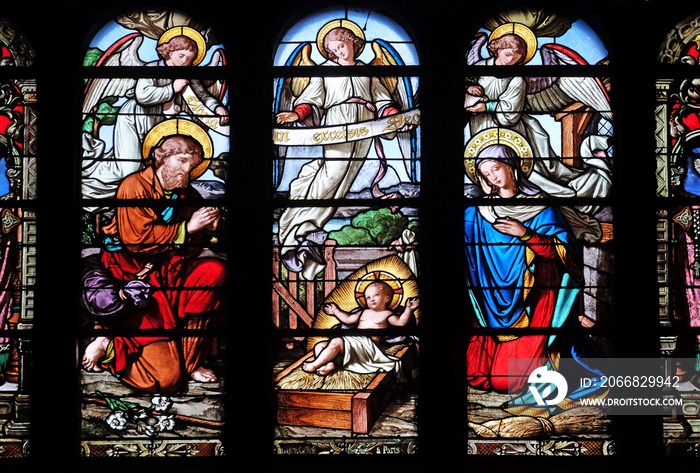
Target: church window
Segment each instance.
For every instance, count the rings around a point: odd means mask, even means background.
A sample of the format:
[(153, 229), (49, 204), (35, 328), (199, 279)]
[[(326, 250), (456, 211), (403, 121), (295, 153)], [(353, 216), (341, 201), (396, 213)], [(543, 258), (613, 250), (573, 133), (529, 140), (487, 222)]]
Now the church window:
[(36, 59), (34, 50), (25, 35), (3, 17), (0, 22), (0, 326), (0, 425), (5, 426), (0, 433), (0, 458), (15, 458), (27, 456), (29, 452), (30, 423), (32, 348), (35, 341), (34, 330), (34, 316), (35, 286), (37, 282), (37, 213), (36, 209), (37, 189), (37, 113), (38, 97), (36, 80), (32, 75)]
[(698, 431), (694, 410), (697, 405), (697, 360), (700, 356), (700, 313), (697, 308), (700, 297), (700, 262), (698, 258), (700, 246), (700, 209), (696, 202), (700, 194), (698, 161), (700, 123), (696, 105), (695, 88), (699, 80), (693, 70), (698, 62), (698, 43), (700, 32), (694, 15), (677, 23), (664, 38), (658, 53), (659, 74), (656, 78), (656, 102), (654, 107), (656, 164), (655, 175), (656, 206), (659, 350), (662, 356), (674, 360), (667, 374), (679, 377), (683, 407), (663, 418), (663, 437), (667, 455), (684, 456), (697, 454), (697, 444), (693, 439)]
[[(273, 187), (274, 191), (272, 309), (276, 346), (274, 393), (277, 402), (274, 441), (276, 453), (413, 454), (419, 437), (416, 414), (418, 365), (417, 348), (420, 323), (419, 274), (421, 151), (418, 58), (417, 49), (408, 33), (384, 11), (349, 7), (324, 10), (301, 19), (286, 31), (275, 49), (272, 112)], [(371, 436), (372, 442), (354, 442), (353, 436)]]
[(229, 115), (225, 49), (215, 30), (188, 13), (170, 10), (144, 9), (119, 15), (99, 30), (86, 49), (83, 71), (81, 200), (82, 204), (80, 324), (81, 448), (84, 456), (218, 456), (223, 454), (226, 338), (222, 335), (226, 324), (227, 290), (226, 267), (228, 196)]
[(533, 455), (607, 455), (615, 452), (611, 417), (604, 412), (581, 415), (580, 399), (605, 398), (606, 388), (594, 381), (592, 386), (579, 386), (580, 377), (599, 378), (604, 368), (591, 362), (611, 355), (611, 342), (606, 334), (614, 320), (615, 294), (612, 286), (614, 230), (610, 196), (614, 188), (613, 122), (608, 51), (585, 21), (550, 11), (523, 7), (494, 16), (483, 25), (468, 46), (465, 88), (465, 203), (464, 235), (467, 290), (474, 324), (468, 335), (467, 358), (469, 453), (479, 455), (510, 454)]

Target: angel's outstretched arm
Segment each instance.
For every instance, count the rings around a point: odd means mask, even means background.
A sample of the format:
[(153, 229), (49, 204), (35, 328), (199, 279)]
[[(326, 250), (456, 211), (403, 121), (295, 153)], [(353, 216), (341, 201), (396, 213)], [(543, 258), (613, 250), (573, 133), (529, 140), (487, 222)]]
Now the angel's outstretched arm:
[(292, 123), (297, 121), (300, 119), (299, 115), (295, 112), (281, 112), (276, 115), (276, 119), (277, 123), (283, 124), (284, 123)]

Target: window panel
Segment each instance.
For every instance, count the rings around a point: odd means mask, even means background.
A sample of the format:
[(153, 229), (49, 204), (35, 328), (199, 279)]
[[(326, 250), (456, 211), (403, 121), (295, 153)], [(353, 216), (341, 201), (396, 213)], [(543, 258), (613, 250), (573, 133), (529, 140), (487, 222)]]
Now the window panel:
[[(417, 275), (419, 271), (417, 241), (421, 173), (419, 79), (408, 67), (417, 65), (416, 50), (407, 34), (394, 21), (374, 10), (329, 9), (302, 20), (289, 29), (276, 49), (274, 63), (278, 77), (273, 80), (273, 190), (280, 207), (274, 211), (273, 244), (272, 316), (275, 346), (274, 390), (277, 402), (274, 446), (278, 454), (302, 453), (397, 454), (414, 453), (418, 435), (415, 411), (417, 371), (416, 348), (420, 304)], [(372, 443), (345, 442), (345, 437), (371, 435)]]
[[(0, 451), (0, 459), (20, 458), (28, 455), (31, 414), (31, 394), (27, 387), (28, 375), (33, 363), (31, 352), (33, 341), (31, 336), (19, 335), (20, 325), (27, 320), (15, 314), (9, 314), (3, 313), (3, 329), (0, 333), (0, 404), (2, 411), (0, 419), (7, 425), (1, 437), (3, 447)], [(3, 292), (2, 297), (4, 306), (15, 294)], [(7, 311), (5, 306), (3, 312)]]
[[(656, 184), (658, 311), (662, 355), (675, 358), (697, 359), (700, 349), (700, 335), (696, 329), (699, 324), (696, 309), (699, 294), (698, 289), (697, 234), (698, 208), (695, 201), (700, 193), (697, 159), (699, 126), (694, 97), (697, 78), (686, 70), (688, 65), (697, 64), (698, 53), (697, 40), (699, 32), (693, 15), (676, 24), (663, 41), (656, 59), (663, 66), (656, 78), (656, 101), (654, 109), (655, 130)], [(684, 401), (683, 408), (663, 419), (663, 435), (666, 454), (672, 456), (686, 456), (696, 447), (692, 439), (698, 429), (694, 422), (695, 408), (694, 392), (681, 393)], [(691, 383), (686, 385), (696, 390), (692, 385), (692, 373), (683, 373), (684, 380)], [(670, 375), (681, 374), (680, 366)]]
[(7, 68), (28, 68), (33, 66), (36, 54), (24, 34), (4, 18), (0, 20), (0, 64), (4, 72), (0, 85), (0, 198), (2, 202), (0, 209), (0, 407), (0, 425), (4, 426), (0, 434), (0, 459), (29, 456), (29, 446), (32, 394), (31, 390), (32, 350), (34, 342), (35, 292), (37, 281), (37, 213), (34, 202), (37, 197), (37, 113), (38, 97), (36, 80), (23, 70), (22, 78), (14, 78)]
[[(468, 295), (477, 329), (471, 330), (467, 344), (469, 454), (574, 455), (609, 455), (615, 450), (610, 418), (600, 413), (580, 411), (576, 404), (581, 394), (575, 389), (576, 373), (560, 369), (560, 360), (611, 356), (613, 345), (603, 341), (614, 320), (613, 214), (609, 199), (613, 186), (613, 123), (609, 80), (592, 75), (590, 65), (607, 65), (607, 51), (583, 21), (572, 21), (554, 12), (523, 8), (501, 14), (488, 21), (468, 47), (467, 70), (476, 73), (465, 80), (465, 197), (464, 230)], [(569, 381), (568, 397), (554, 406), (539, 402), (561, 389), (546, 383), (533, 384), (530, 375), (539, 368)], [(538, 76), (523, 76), (522, 65), (539, 65)], [(597, 387), (585, 395), (605, 397), (605, 389)], [(520, 407), (504, 407), (505, 400), (516, 398)], [(595, 367), (582, 363), (576, 369), (597, 371)], [(511, 364), (514, 359), (523, 359), (517, 366)]]
[[(83, 154), (81, 185), (83, 203), (81, 235), (81, 319), (82, 447), (87, 456), (215, 456), (222, 455), (225, 345), (223, 337), (228, 302), (226, 250), (228, 243), (227, 167), (230, 148), (223, 48), (209, 28), (186, 14), (149, 10), (121, 16), (100, 30), (86, 54), (82, 136)], [(153, 395), (170, 397), (167, 410), (158, 411)], [(199, 67), (207, 66), (206, 75), (199, 74)]]
[[(278, 219), (284, 220), (288, 214), (308, 213), (331, 214), (327, 224), (312, 236), (322, 243), (308, 244), (298, 251), (295, 246), (276, 245), (273, 250), (274, 278), (273, 291), (277, 302), (272, 310), (277, 328), (297, 328), (297, 317), (306, 322), (307, 327), (313, 326), (312, 320), (332, 288), (345, 281), (352, 285), (351, 275), (377, 261), (383, 261), (381, 267), (395, 268), (387, 272), (401, 271), (404, 276), (395, 275), (400, 282), (407, 278), (414, 280), (419, 270), (415, 245), (419, 234), (419, 223), (416, 209), (408, 208), (393, 209), (387, 207), (379, 208), (345, 207), (338, 208), (320, 207), (291, 207), (274, 212)], [(298, 254), (305, 249), (302, 259), (313, 258), (315, 265), (306, 264), (312, 271), (295, 270), (294, 265), (303, 265)], [(296, 297), (303, 301), (304, 309), (296, 302), (289, 303), (289, 297)], [(276, 223), (274, 231), (276, 237), (280, 234)], [(300, 298), (298, 291), (304, 291), (304, 296)], [(323, 294), (321, 298), (316, 295), (320, 290)], [(296, 253), (295, 259), (288, 255)]]
[[(386, 45), (397, 51), (401, 61), (400, 65), (418, 65), (419, 61), (417, 51), (413, 41), (403, 28), (386, 13), (351, 6), (347, 8), (330, 8), (299, 21), (287, 30), (276, 49), (273, 65), (278, 66), (290, 65), (288, 59), (293, 51), (300, 46), (308, 43), (323, 45), (323, 39), (330, 29), (336, 26), (347, 27), (356, 30), (369, 41), (379, 39)], [(327, 59), (320, 47), (314, 47), (309, 50), (310, 59), (316, 64), (320, 64)], [(371, 48), (367, 45), (362, 47), (362, 51), (356, 58), (366, 64), (370, 63), (375, 57)]]
[[(468, 63), (472, 64), (493, 55), (489, 49), (489, 45), (492, 41), (505, 35), (516, 34), (526, 42), (527, 52), (523, 64), (529, 65), (574, 64), (598, 64), (608, 60), (608, 50), (595, 32), (582, 20), (573, 20), (564, 15), (550, 11), (540, 15), (541, 11), (534, 8), (523, 7), (502, 13), (485, 22), (484, 26), (478, 31), (469, 47)], [(558, 52), (566, 52), (567, 60), (562, 57), (557, 61)], [(541, 55), (535, 54), (539, 48)]]

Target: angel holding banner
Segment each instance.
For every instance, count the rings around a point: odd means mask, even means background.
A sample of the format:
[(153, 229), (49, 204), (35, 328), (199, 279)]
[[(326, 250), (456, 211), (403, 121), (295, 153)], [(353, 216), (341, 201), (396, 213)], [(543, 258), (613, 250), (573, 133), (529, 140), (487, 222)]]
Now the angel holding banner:
[[(84, 159), (82, 188), (84, 196), (90, 198), (112, 197), (118, 186), (126, 176), (140, 169), (141, 161), (139, 157), (144, 138), (154, 126), (170, 117), (185, 113), (208, 128), (223, 134), (228, 135), (228, 111), (222, 102), (225, 91), (221, 81), (208, 81), (151, 77), (135, 79), (129, 78), (93, 78), (87, 84), (83, 106), (84, 117), (94, 116), (102, 101), (110, 97), (125, 98), (118, 110), (114, 124), (113, 147), (109, 152), (104, 151), (106, 144), (96, 136), (96, 132), (83, 134)], [(140, 33), (132, 33), (115, 42), (102, 56), (96, 66), (121, 66), (182, 67), (199, 65), (205, 58), (207, 47), (204, 37), (193, 27), (177, 26), (163, 31), (158, 39), (157, 52), (160, 60), (145, 62), (138, 55), (145, 36)], [(223, 65), (222, 51), (216, 51), (211, 58), (209, 66)]]
[[(311, 127), (356, 124), (370, 121), (376, 118), (396, 115), (414, 107), (410, 82), (399, 78), (390, 78), (329, 75), (325, 77), (295, 78), (285, 80), (278, 95), (275, 110), (277, 123)], [(330, 144), (323, 143), (323, 157), (305, 164), (290, 185), (289, 199), (340, 199), (346, 197), (356, 179), (373, 144), (381, 161), (379, 172), (372, 183), (372, 196), (379, 198), (397, 198), (401, 194), (386, 194), (377, 186), (386, 171), (380, 136), (368, 136), (364, 139), (344, 139)], [(297, 207), (286, 209), (279, 221), (279, 238), (283, 263), (292, 271), (301, 272), (306, 279), (311, 279), (325, 266), (314, 243), (305, 238), (308, 234), (321, 229), (333, 216), (335, 209), (328, 207)], [(321, 28), (317, 36), (317, 47), (327, 60), (320, 65), (331, 67), (365, 65), (358, 58), (366, 44), (363, 30), (351, 20), (332, 20)], [(382, 135), (382, 139), (392, 139), (398, 135), (404, 158), (410, 160), (415, 158), (415, 151), (410, 142), (415, 121), (406, 125), (405, 122)], [(386, 42), (375, 40), (371, 43), (376, 57), (369, 65), (400, 64), (398, 54)], [(288, 64), (314, 65), (310, 55), (311, 45), (307, 42), (295, 50)], [(349, 136), (349, 132), (343, 132), (345, 138)]]
[[(568, 155), (563, 158), (583, 157), (582, 166), (573, 166), (564, 162), (552, 148), (549, 133), (534, 114), (539, 113), (548, 114), (559, 113), (568, 106), (577, 102), (591, 110), (579, 115), (586, 121), (596, 112), (605, 120), (612, 123), (612, 115), (607, 90), (598, 77), (530, 77), (516, 76), (508, 77), (482, 76), (466, 80), (465, 109), (472, 114), (469, 119), (469, 132), (472, 137), (484, 130), (494, 128), (508, 128), (522, 134), (532, 146), (535, 159), (530, 181), (549, 195), (557, 197), (603, 197), (608, 194), (611, 184), (611, 171), (607, 156), (610, 136), (589, 131), (587, 136), (571, 137), (572, 142), (580, 142), (580, 148), (571, 150), (574, 156)], [(537, 36), (560, 36), (571, 27), (571, 23), (564, 18), (523, 10), (493, 21), (489, 26), (491, 34), (478, 33), (467, 55), (468, 63), (473, 65), (504, 66), (523, 65), (532, 60), (538, 49)], [(576, 52), (561, 44), (546, 44), (539, 49), (543, 65), (585, 65), (586, 61)], [(490, 57), (482, 59), (481, 50), (485, 45)], [(594, 207), (580, 209), (589, 214), (596, 213)]]

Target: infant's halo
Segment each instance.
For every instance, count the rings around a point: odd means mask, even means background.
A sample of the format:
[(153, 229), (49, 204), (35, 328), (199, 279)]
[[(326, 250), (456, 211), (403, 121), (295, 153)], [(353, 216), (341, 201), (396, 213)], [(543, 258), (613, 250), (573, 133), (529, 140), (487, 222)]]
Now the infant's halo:
[(363, 308), (367, 308), (367, 304), (364, 293), (367, 287), (374, 282), (383, 282), (393, 289), (393, 296), (387, 308), (393, 310), (400, 305), (404, 296), (403, 286), (398, 278), (392, 274), (386, 271), (373, 271), (366, 274), (359, 279), (355, 288), (355, 297), (359, 306)]

